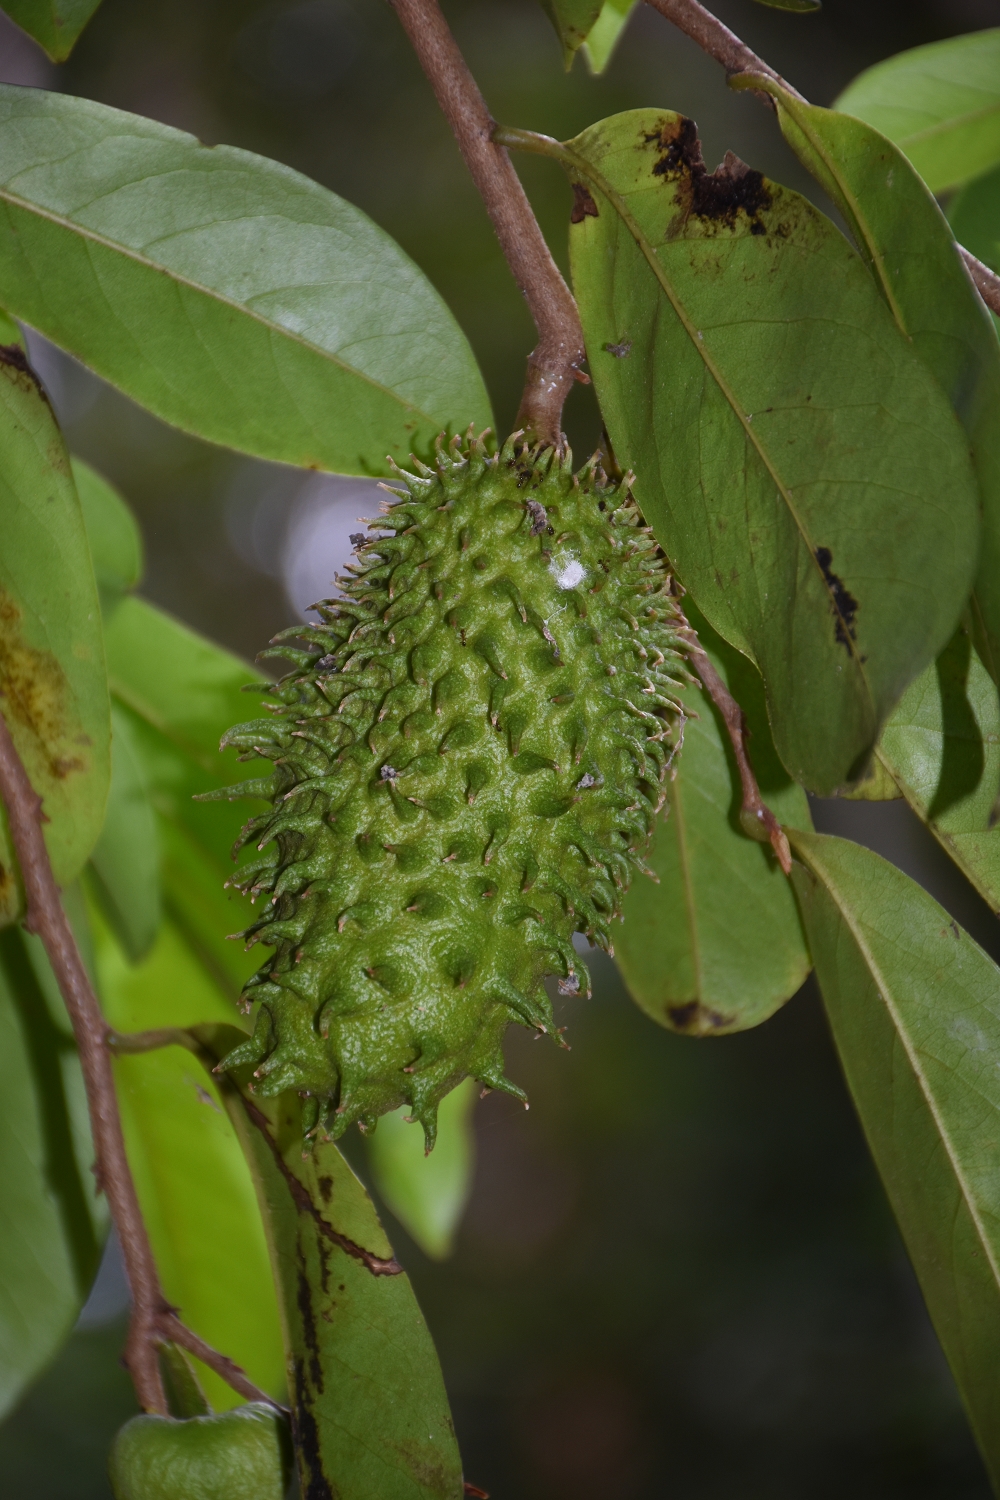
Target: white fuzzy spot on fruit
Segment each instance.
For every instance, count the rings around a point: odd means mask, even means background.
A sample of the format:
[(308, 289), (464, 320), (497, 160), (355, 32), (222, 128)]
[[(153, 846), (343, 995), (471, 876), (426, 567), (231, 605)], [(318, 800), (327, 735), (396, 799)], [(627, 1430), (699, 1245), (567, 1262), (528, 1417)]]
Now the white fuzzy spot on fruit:
[(566, 590), (574, 588), (585, 578), (585, 570), (582, 564), (577, 558), (561, 554), (553, 558), (549, 566), (549, 570), (559, 588)]

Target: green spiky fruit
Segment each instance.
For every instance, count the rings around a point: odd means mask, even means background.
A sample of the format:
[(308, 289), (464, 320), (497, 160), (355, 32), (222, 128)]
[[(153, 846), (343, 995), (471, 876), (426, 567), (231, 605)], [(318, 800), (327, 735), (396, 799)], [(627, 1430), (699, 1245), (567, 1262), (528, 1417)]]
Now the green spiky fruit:
[(684, 719), (674, 698), (683, 624), (666, 564), (624, 485), (610, 484), (596, 459), (574, 476), (570, 459), (529, 452), (511, 438), (499, 454), (473, 439), (440, 452), (436, 471), (419, 465), (368, 538), (354, 537), (358, 560), (341, 598), (315, 606), (323, 623), (284, 631), (272, 652), (295, 666), (270, 692), (272, 716), (237, 727), (222, 742), (274, 762), (273, 774), (227, 793), (269, 797), (273, 808), (247, 825), (240, 840), (258, 851), (232, 882), (268, 903), (245, 937), (276, 950), (245, 988), (244, 1005), (260, 1001), (253, 1037), (222, 1065), (253, 1064), (261, 1095), (295, 1089), (307, 1096), (306, 1133), (322, 1123), (337, 1137), (353, 1120), (370, 1129), (381, 1114), (407, 1102), (433, 1144), (438, 1101), (465, 1076), (524, 1098), (505, 1077), (501, 1042), (510, 1021), (555, 1033), (544, 978), (555, 974), (567, 993), (586, 987), (586, 972), (570, 941), (576, 930), (611, 952), (609, 928), (634, 869), (639, 871)]

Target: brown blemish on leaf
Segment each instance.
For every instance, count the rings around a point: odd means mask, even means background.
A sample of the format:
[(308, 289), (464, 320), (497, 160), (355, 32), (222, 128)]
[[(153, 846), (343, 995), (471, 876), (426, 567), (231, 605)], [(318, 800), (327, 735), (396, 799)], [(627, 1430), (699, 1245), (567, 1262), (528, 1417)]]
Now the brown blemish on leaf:
[(39, 395), (51, 411), (51, 404), (40, 378), (31, 366), (23, 349), (17, 344), (7, 345), (0, 345), (0, 366), (7, 377), (30, 393)]
[(377, 1256), (339, 1232), (325, 1219), (313, 1201), (304, 1185), (289, 1168), (271, 1134), (266, 1116), (251, 1100), (241, 1094), (241, 1102), (252, 1123), (260, 1130), (272, 1153), (276, 1166), (284, 1179), (298, 1211), (311, 1217), (318, 1231), (328, 1240), (353, 1258), (359, 1260), (373, 1276), (392, 1276), (402, 1274), (403, 1268), (394, 1257), (387, 1259)]
[(296, 1357), (294, 1364), (294, 1399), (292, 1409), (292, 1427), (302, 1489), (303, 1500), (338, 1500), (339, 1492), (324, 1473), (320, 1448), (318, 1427), (312, 1408), (311, 1392), (306, 1380), (303, 1362)]
[(582, 222), (585, 217), (599, 217), (599, 211), (596, 203), (588, 188), (582, 183), (573, 183), (574, 201), (571, 213), (571, 223), (578, 224)]
[(696, 1000), (667, 1008), (667, 1016), (672, 1027), (679, 1032), (694, 1035), (705, 1035), (731, 1024), (732, 1019)]
[(858, 608), (858, 602), (847, 588), (843, 581), (831, 570), (832, 554), (829, 548), (817, 547), (814, 554), (830, 593), (835, 623), (835, 637), (850, 653), (851, 645), (856, 639), (854, 624)]
[(34, 756), (46, 769), (53, 780), (64, 780), (74, 772), (87, 770), (87, 761), (82, 755), (65, 753), (67, 736), (66, 709), (69, 687), (61, 666), (52, 651), (35, 649), (24, 638), (21, 627), (22, 613), (10, 595), (0, 589), (0, 688), (9, 722), (27, 732), (33, 742)]
[(297, 1303), (304, 1341), (309, 1354), (309, 1372), (312, 1385), (317, 1393), (322, 1394), (324, 1387), (323, 1375), (315, 1317), (312, 1304), (312, 1294), (305, 1268), (300, 1260), (298, 1270), (297, 1293)]
[(676, 185), (680, 191), (686, 218), (692, 216), (732, 228), (741, 210), (749, 218), (751, 234), (765, 234), (767, 229), (757, 216), (772, 205), (772, 195), (760, 172), (750, 168), (731, 152), (727, 152), (723, 161), (713, 174), (709, 174), (705, 165), (695, 122), (685, 117), (657, 132), (643, 134), (644, 144), (657, 146), (659, 156), (651, 171)]

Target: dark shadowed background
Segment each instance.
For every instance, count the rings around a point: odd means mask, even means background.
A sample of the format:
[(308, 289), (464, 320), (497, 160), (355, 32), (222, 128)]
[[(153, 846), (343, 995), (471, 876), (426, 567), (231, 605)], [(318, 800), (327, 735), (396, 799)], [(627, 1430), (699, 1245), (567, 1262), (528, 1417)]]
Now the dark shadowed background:
[[(469, 1479), (506, 1500), (973, 1500), (990, 1494), (952, 1383), (851, 1109), (812, 983), (758, 1032), (707, 1042), (665, 1034), (632, 1007), (610, 962), (595, 954), (593, 1000), (560, 1000), (573, 1048), (569, 1054), (511, 1032), (508, 1071), (531, 1092), (531, 1113), (496, 1095), (479, 1105), (477, 1182), (453, 1260), (433, 1266), (386, 1217), (439, 1345)], [(482, 362), (501, 428), (512, 422), (533, 330), (461, 162), (389, 7), (380, 0), (105, 0), (69, 65), (57, 70), (8, 23), (0, 24), (0, 79), (83, 95), (285, 161), (360, 205), (420, 263), (451, 305)], [(119, 485), (139, 515), (148, 548), (147, 596), (248, 658), (329, 584), (357, 517), (374, 505), (369, 486), (250, 462), (172, 432), (36, 339), (32, 346), (74, 449)], [(655, 14), (640, 8), (605, 78), (563, 73), (556, 38), (535, 0), (460, 0), (445, 7), (496, 117), (565, 138), (602, 116), (634, 106), (671, 106), (697, 118), (710, 167), (731, 147), (754, 166), (816, 197), (764, 108), (726, 90), (721, 72)], [(0, 1490), (12, 1500), (108, 1500), (104, 1458), (113, 1429), (135, 1408), (117, 1359), (123, 1334), (121, 1281), (111, 1261), (69, 1347), (0, 1431)], [(1000, 22), (999, 0), (828, 0), (820, 16), (791, 16), (742, 0), (719, 0), (721, 16), (813, 101), (827, 104), (857, 71), (895, 50)], [(866, 841), (919, 878), (998, 956), (998, 925), (902, 804), (817, 803), (817, 826)], [(557, 257), (564, 263), (569, 191), (556, 166), (525, 158), (517, 162)], [(578, 457), (595, 444), (600, 429), (591, 393), (576, 389), (566, 419)]]

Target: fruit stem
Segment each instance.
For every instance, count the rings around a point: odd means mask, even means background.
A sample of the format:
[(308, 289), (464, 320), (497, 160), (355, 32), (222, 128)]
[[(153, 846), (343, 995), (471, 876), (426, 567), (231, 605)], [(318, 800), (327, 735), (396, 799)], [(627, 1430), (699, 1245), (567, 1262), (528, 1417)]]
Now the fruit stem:
[(562, 450), (562, 407), (585, 358), (584, 340), (576, 304), (553, 259), (527, 197), (505, 149), (491, 139), (495, 123), (436, 0), (391, 0), (454, 134), (469, 171), (483, 199), (509, 267), (528, 304), (538, 332), (538, 342), (528, 359), (525, 387), (515, 424), (543, 443)]
[(769, 842), (786, 877), (791, 873), (792, 859), (788, 840), (778, 820), (763, 800), (750, 762), (747, 745), (748, 731), (743, 710), (733, 696), (700, 643), (693, 628), (689, 626), (683, 633), (688, 647), (688, 658), (723, 718), (731, 742), (740, 776), (743, 795), (740, 821), (745, 833), (761, 842)]
[[(709, 56), (724, 67), (730, 78), (742, 73), (763, 75), (777, 83), (781, 88), (804, 103), (809, 102), (715, 16), (696, 0), (646, 0), (646, 2), (692, 40)], [(996, 315), (1000, 317), (1000, 276), (959, 244), (958, 249), (973, 282), (985, 303)], [(762, 90), (752, 88), (748, 91), (771, 108), (775, 107), (773, 98)]]
[(98, 1192), (105, 1193), (120, 1243), (132, 1301), (132, 1312), (124, 1356), (141, 1407), (149, 1413), (169, 1414), (158, 1359), (159, 1346), (170, 1341), (194, 1354), (248, 1399), (269, 1401), (232, 1362), (212, 1349), (182, 1324), (164, 1296), (126, 1153), (109, 1051), (109, 1030), (60, 900), (42, 831), (42, 800), (33, 787), (0, 713), (0, 798), (6, 808), (9, 830), (20, 868), (26, 904), (25, 929), (41, 939), (63, 998), (77, 1044), (86, 1091), (95, 1156), (94, 1173)]

